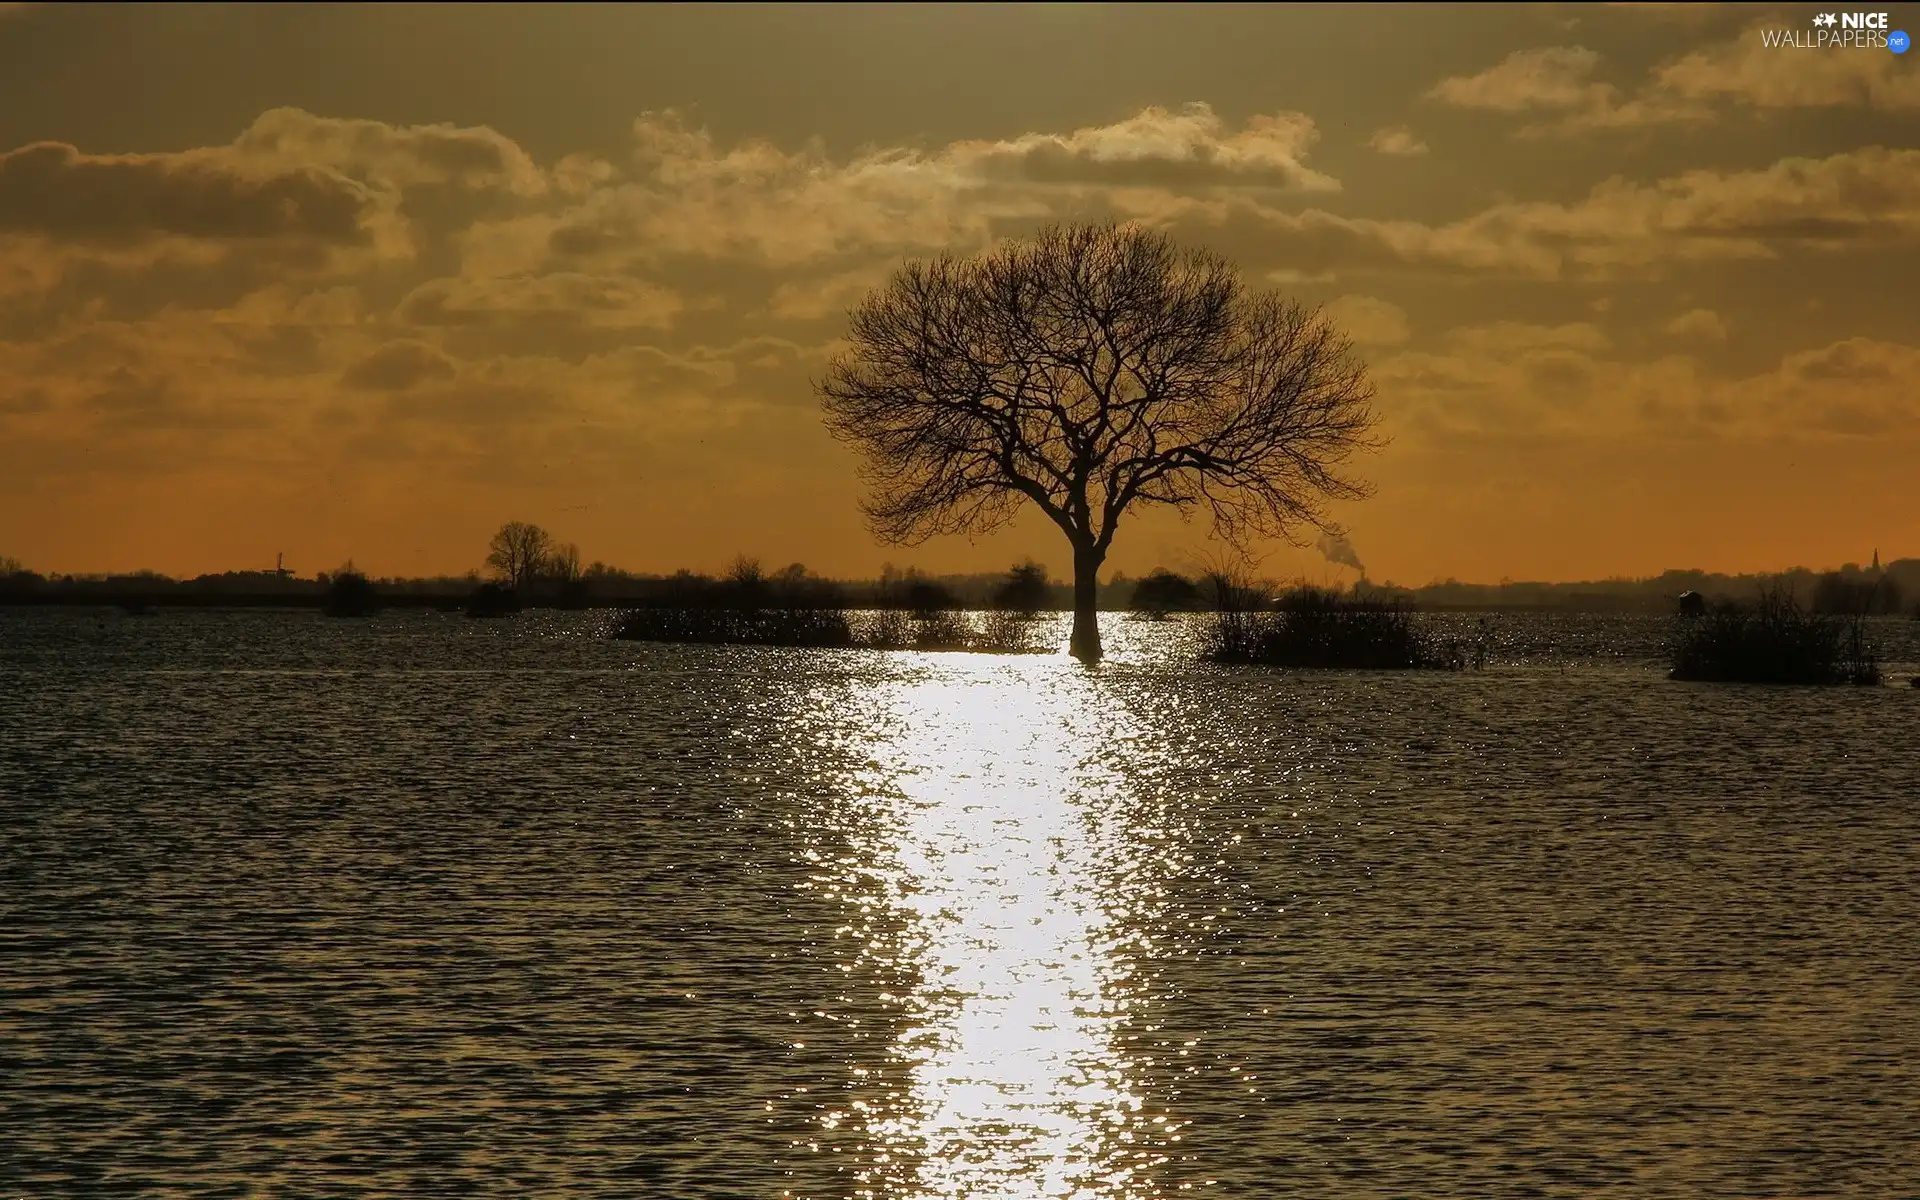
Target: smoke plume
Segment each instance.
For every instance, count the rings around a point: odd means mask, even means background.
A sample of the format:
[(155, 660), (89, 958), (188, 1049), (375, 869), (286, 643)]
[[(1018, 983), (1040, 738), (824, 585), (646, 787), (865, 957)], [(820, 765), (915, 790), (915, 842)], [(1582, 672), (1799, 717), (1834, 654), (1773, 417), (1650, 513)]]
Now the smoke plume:
[(1316, 547), (1326, 560), (1332, 563), (1351, 567), (1364, 575), (1365, 569), (1351, 541), (1344, 533), (1334, 532), (1323, 532), (1317, 540)]

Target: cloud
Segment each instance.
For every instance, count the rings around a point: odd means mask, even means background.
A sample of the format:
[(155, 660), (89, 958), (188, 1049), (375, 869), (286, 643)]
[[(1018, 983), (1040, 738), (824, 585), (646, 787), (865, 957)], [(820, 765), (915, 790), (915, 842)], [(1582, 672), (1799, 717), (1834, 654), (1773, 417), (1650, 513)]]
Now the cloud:
[(1615, 92), (1613, 86), (1590, 79), (1601, 60), (1597, 53), (1581, 46), (1554, 46), (1513, 52), (1496, 65), (1474, 75), (1445, 78), (1427, 93), (1427, 98), (1454, 107), (1516, 113), (1545, 109), (1582, 109), (1606, 102)]
[(1691, 25), (1695, 25), (1716, 19), (1720, 14), (1721, 6), (1699, 3), (1695, 0), (1684, 2), (1609, 2), (1606, 8), (1647, 17)]
[(457, 373), (457, 367), (447, 355), (436, 347), (416, 340), (405, 339), (388, 342), (350, 367), (342, 375), (342, 382), (352, 388), (377, 391), (404, 391), (426, 382), (452, 379)]
[(1691, 355), (1670, 354), (1639, 361), (1618, 356), (1604, 333), (1592, 325), (1539, 326), (1502, 322), (1451, 330), (1439, 351), (1403, 350), (1378, 360), (1372, 367), (1382, 406), (1397, 430), (1420, 440), (1472, 440), (1494, 435), (1539, 434), (1571, 438), (1662, 437), (1752, 438), (1896, 436), (1911, 441), (1920, 435), (1920, 396), (1907, 384), (1920, 369), (1920, 347), (1856, 338), (1787, 353), (1770, 368), (1740, 377), (1713, 376)]
[(1323, 312), (1358, 345), (1392, 345), (1406, 342), (1410, 336), (1410, 327), (1405, 310), (1387, 301), (1366, 295), (1343, 295), (1325, 305)]
[(497, 271), (581, 270), (677, 256), (734, 259), (785, 269), (854, 255), (971, 248), (986, 244), (1009, 226), (1077, 213), (1112, 210), (1162, 220), (1225, 197), (1335, 192), (1339, 182), (1304, 162), (1319, 133), (1309, 117), (1291, 112), (1253, 116), (1235, 128), (1203, 103), (1178, 109), (1147, 108), (1114, 123), (1058, 133), (1032, 132), (1006, 139), (957, 141), (932, 149), (892, 147), (837, 159), (816, 143), (789, 151), (757, 139), (726, 146), (673, 110), (646, 114), (634, 122), (634, 162), (616, 179), (603, 169), (594, 184), (557, 210), (479, 223), (465, 239), (469, 262)]
[(1406, 126), (1392, 126), (1376, 130), (1367, 143), (1370, 148), (1380, 153), (1392, 156), (1421, 156), (1429, 153), (1429, 147)]
[[(94, 154), (60, 142), (36, 142), (0, 155), (0, 261), (34, 261), (32, 277), (16, 268), (0, 275), (0, 296), (32, 287), (45, 294), (77, 268), (106, 268), (131, 275), (162, 265), (199, 270), (205, 286), (224, 276), (229, 298), (267, 277), (355, 273), (376, 263), (402, 261), (418, 253), (422, 235), (445, 233), (447, 221), (539, 197), (552, 188), (547, 177), (513, 141), (489, 129), (444, 125), (406, 126), (318, 117), (292, 108), (268, 110), (230, 143), (164, 153)], [(456, 203), (424, 193), (435, 188), (465, 197)]]
[(1717, 342), (1724, 341), (1728, 334), (1728, 324), (1718, 313), (1708, 309), (1696, 308), (1676, 317), (1664, 326), (1664, 331), (1670, 335), (1686, 339)]
[(1408, 268), (1508, 274), (1546, 279), (1660, 274), (1671, 263), (1776, 258), (1787, 248), (1854, 249), (1920, 242), (1920, 151), (1868, 147), (1819, 159), (1787, 158), (1761, 169), (1729, 172), (1695, 170), (1647, 184), (1613, 177), (1572, 203), (1506, 202), (1444, 225), (1340, 216), (1317, 208), (1292, 214), (1265, 208), (1256, 210), (1280, 254), (1298, 271)]
[(894, 270), (893, 264), (887, 263), (859, 268), (818, 279), (785, 282), (778, 286), (769, 301), (769, 313), (777, 319), (796, 320), (811, 320), (840, 315), (855, 305), (871, 290), (886, 283)]
[(1835, 49), (1813, 52), (1765, 46), (1758, 24), (1730, 40), (1685, 55), (1655, 69), (1646, 93), (1654, 107), (1686, 112), (1714, 101), (1727, 108), (1764, 110), (1852, 107), (1898, 112), (1920, 111), (1920, 76), (1901, 55)]
[(1553, 119), (1521, 125), (1517, 135), (1528, 138), (1714, 121), (1729, 113), (1812, 108), (1852, 107), (1897, 112), (1920, 110), (1920, 75), (1908, 69), (1900, 55), (1833, 49), (1810, 53), (1792, 47), (1768, 46), (1763, 35), (1778, 33), (1782, 22), (1767, 18), (1750, 23), (1731, 38), (1656, 65), (1644, 83), (1631, 93), (1594, 77), (1602, 58), (1586, 47), (1550, 47), (1519, 51), (1480, 74), (1442, 79), (1425, 97), (1455, 107), (1515, 114), (1553, 114)]
[(1546, 326), (1514, 321), (1499, 321), (1484, 325), (1459, 328), (1449, 332), (1448, 339), (1453, 346), (1473, 357), (1504, 361), (1540, 351), (1572, 350), (1587, 354), (1603, 352), (1611, 347), (1611, 339), (1599, 326), (1583, 322)]
[(1910, 382), (1920, 375), (1920, 347), (1853, 337), (1823, 347), (1786, 354), (1775, 369), (1722, 388), (1724, 409), (1749, 415), (1748, 419), (1844, 437), (1896, 437), (1909, 441), (1920, 427), (1920, 398)]
[(232, 144), (231, 156), (262, 170), (320, 168), (385, 189), (438, 185), (482, 189), (502, 188), (521, 195), (539, 195), (548, 189), (547, 177), (518, 144), (489, 128), (448, 125), (396, 126), (376, 121), (319, 117), (295, 108), (277, 108), (264, 113)]
[(63, 143), (36, 143), (0, 156), (0, 232), (39, 235), (53, 240), (121, 244), (168, 236), (211, 241), (295, 240), (331, 244), (354, 244), (367, 240), (363, 220), (371, 203), (367, 191), (348, 180), (308, 166), (257, 172), (243, 169), (231, 156), (217, 152), (132, 155), (89, 155)]
[(1306, 154), (1319, 137), (1313, 119), (1297, 112), (1253, 116), (1241, 130), (1233, 130), (1205, 103), (1192, 103), (1177, 112), (1154, 106), (1109, 126), (1087, 127), (1065, 134), (1028, 134), (1005, 142), (956, 142), (943, 155), (954, 164), (987, 179), (1007, 178), (1042, 184), (1184, 187), (1263, 187), (1312, 192), (1338, 191), (1339, 182), (1302, 164)]
[(663, 287), (628, 278), (569, 273), (488, 278), (452, 277), (430, 281), (414, 289), (400, 304), (396, 313), (404, 321), (417, 326), (495, 326), (532, 322), (558, 323), (618, 329), (669, 327), (686, 305), (677, 293)]

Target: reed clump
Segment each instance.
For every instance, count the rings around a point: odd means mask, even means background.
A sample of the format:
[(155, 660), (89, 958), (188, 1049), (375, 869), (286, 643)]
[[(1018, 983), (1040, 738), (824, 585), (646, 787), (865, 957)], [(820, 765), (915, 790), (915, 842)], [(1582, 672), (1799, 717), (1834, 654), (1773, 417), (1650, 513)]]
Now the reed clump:
[(1878, 685), (1882, 675), (1862, 616), (1826, 614), (1805, 610), (1782, 588), (1765, 589), (1754, 604), (1723, 603), (1701, 615), (1681, 618), (1671, 642), (1671, 678), (1691, 681), (1817, 685)]
[(1418, 627), (1413, 612), (1401, 602), (1347, 596), (1311, 587), (1298, 588), (1273, 599), (1264, 599), (1258, 589), (1234, 580), (1215, 578), (1216, 613), (1209, 638), (1208, 657), (1217, 662), (1254, 664), (1303, 669), (1396, 670), (1463, 668), (1468, 659), (1456, 643), (1440, 643)]
[(771, 577), (761, 575), (755, 564), (743, 559), (728, 577), (719, 581), (691, 576), (673, 581), (646, 605), (627, 611), (614, 628), (615, 639), (665, 642), (796, 647), (946, 650), (1016, 654), (1034, 651), (1028, 623), (1018, 612), (967, 613), (953, 610), (944, 595), (912, 596), (918, 603), (860, 614), (857, 621), (841, 588), (793, 568)]

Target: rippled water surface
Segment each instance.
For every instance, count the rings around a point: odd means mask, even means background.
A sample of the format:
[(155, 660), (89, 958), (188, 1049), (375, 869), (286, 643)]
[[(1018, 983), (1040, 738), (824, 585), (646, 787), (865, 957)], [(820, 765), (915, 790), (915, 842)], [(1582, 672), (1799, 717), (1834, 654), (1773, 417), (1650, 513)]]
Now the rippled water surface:
[(150, 618), (0, 610), (0, 1195), (478, 1195), (1147, 1200), (1194, 1188), (1229, 1197), (1920, 1196), (1920, 697), (1914, 622), (1881, 626), (1893, 687), (1768, 690), (1670, 683), (1654, 663), (1663, 624), (1638, 618), (1499, 617), (1492, 668), (1458, 675), (1287, 674), (1194, 666), (1183, 626), (1107, 622), (1113, 658), (1092, 672), (1063, 659), (650, 646), (606, 641), (604, 617), (537, 613), (498, 623), (419, 613), (348, 623), (300, 613), (167, 613)]

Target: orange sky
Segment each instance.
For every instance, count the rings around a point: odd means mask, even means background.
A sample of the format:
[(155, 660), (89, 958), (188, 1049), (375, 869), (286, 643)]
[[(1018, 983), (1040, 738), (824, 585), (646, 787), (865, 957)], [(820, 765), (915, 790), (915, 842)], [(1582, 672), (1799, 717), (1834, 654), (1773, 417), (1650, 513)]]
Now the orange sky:
[[(852, 458), (823, 432), (811, 386), (855, 299), (907, 256), (974, 249), (1052, 218), (1127, 216), (1228, 254), (1252, 281), (1329, 305), (1371, 361), (1390, 447), (1360, 465), (1378, 494), (1337, 511), (1374, 579), (1576, 579), (1694, 566), (1738, 572), (1920, 553), (1920, 53), (1765, 48), (1761, 30), (1810, 31), (1810, 6), (1219, 6), (0, 6), (0, 552), (47, 573), (151, 567), (176, 574), (288, 563), (306, 573), (352, 559), (376, 575), (465, 572), (503, 520), (534, 520), (598, 559), (639, 570), (716, 569), (741, 552), (848, 577), (891, 561), (937, 571), (995, 569), (1030, 553), (1066, 574), (1064, 540), (1039, 519), (977, 542), (947, 538), (910, 551), (875, 545), (858, 518)], [(1205, 528), (1156, 515), (1123, 527), (1108, 570), (1189, 564), (1208, 551)], [(1280, 548), (1265, 568), (1342, 578), (1313, 552)], [(1892, 7), (1893, 28), (1920, 28), (1920, 9)]]

